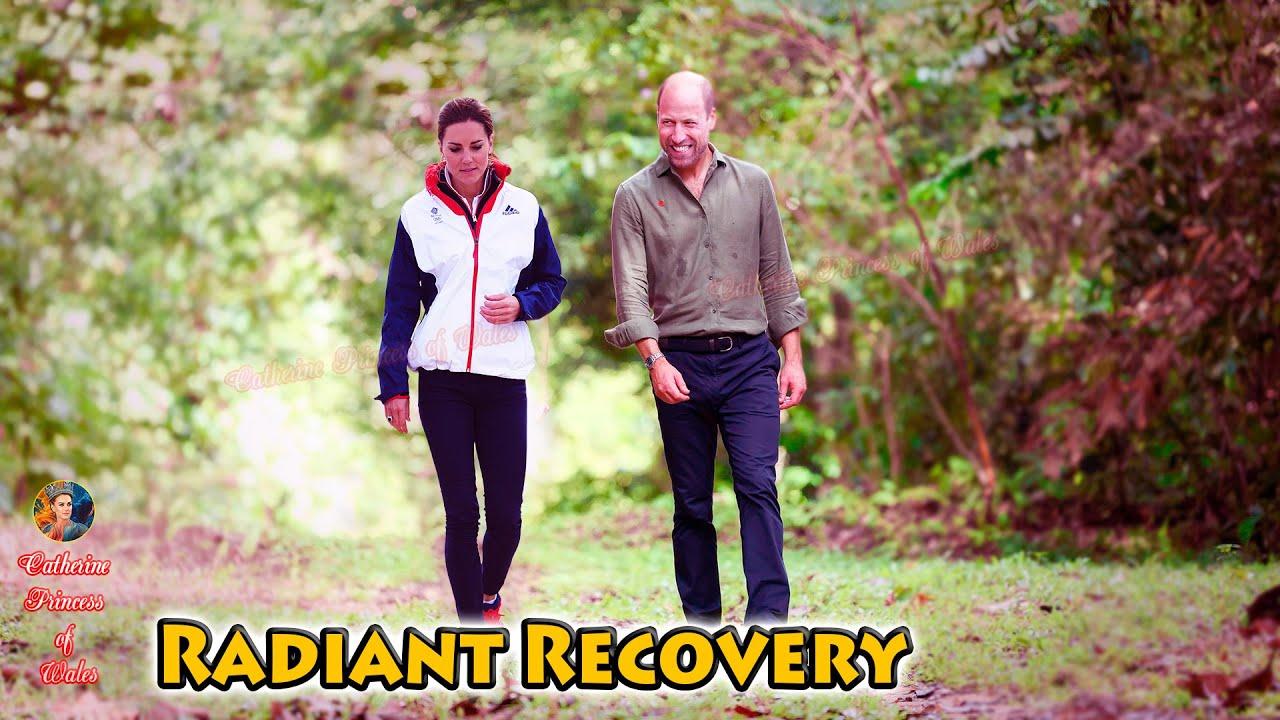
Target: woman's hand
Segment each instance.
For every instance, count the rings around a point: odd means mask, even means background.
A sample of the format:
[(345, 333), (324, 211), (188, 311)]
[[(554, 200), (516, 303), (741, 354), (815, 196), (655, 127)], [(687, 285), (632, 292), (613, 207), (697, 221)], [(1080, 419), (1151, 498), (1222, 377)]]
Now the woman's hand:
[(501, 324), (513, 322), (520, 313), (521, 307), (518, 299), (511, 295), (503, 293), (497, 294), (486, 294), (484, 303), (480, 311), (482, 316), (492, 324)]
[(399, 432), (403, 434), (407, 433), (407, 425), (410, 415), (409, 397), (399, 396), (390, 399), (384, 403), (384, 415), (388, 417), (390, 424)]

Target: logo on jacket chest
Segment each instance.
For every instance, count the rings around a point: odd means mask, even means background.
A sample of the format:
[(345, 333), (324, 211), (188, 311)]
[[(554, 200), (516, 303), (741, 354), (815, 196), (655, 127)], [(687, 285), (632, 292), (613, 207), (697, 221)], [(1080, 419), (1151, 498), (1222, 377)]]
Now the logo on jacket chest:
[(432, 207), (430, 211), (430, 215), (432, 220), (435, 224), (439, 224), (443, 223), (443, 219), (440, 214), (438, 207)]

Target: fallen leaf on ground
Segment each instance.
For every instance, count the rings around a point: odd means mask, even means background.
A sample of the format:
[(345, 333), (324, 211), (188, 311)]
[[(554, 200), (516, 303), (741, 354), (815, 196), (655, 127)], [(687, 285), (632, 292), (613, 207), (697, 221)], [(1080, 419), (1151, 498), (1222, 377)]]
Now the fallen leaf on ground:
[(734, 705), (733, 712), (739, 715), (752, 718), (765, 716), (767, 713), (741, 705)]
[(1232, 687), (1232, 681), (1230, 677), (1221, 673), (1191, 673), (1178, 684), (1187, 690), (1193, 698), (1203, 699), (1208, 698), (1220, 698), (1225, 696)]
[(982, 606), (975, 607), (974, 611), (978, 613), (996, 615), (1012, 611), (1020, 607), (1025, 601), (1020, 598), (1014, 597), (1006, 600)]
[(450, 714), (466, 717), (480, 716), (483, 712), (475, 698), (465, 698), (455, 703), (450, 709)]
[(1247, 619), (1249, 625), (1267, 619), (1280, 624), (1280, 584), (1258, 595), (1247, 608)]
[(1275, 653), (1273, 652), (1266, 666), (1258, 672), (1244, 679), (1229, 689), (1225, 704), (1232, 708), (1239, 708), (1248, 704), (1248, 695), (1255, 693), (1266, 693), (1275, 687), (1275, 681), (1272, 672), (1272, 664), (1274, 660)]
[(1258, 636), (1267, 637), (1272, 637), (1280, 635), (1280, 623), (1273, 619), (1264, 617), (1248, 622), (1244, 628), (1242, 633), (1246, 638)]
[(0, 678), (7, 682), (15, 681), (19, 677), (25, 678), (27, 682), (34, 687), (42, 687), (43, 684), (37, 671), (30, 668), (22, 668), (11, 665), (5, 665), (0, 668)]

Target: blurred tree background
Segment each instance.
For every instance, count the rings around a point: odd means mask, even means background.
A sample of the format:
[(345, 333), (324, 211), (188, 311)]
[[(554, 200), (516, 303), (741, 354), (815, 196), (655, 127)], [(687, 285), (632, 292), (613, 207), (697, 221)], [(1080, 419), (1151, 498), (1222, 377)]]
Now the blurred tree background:
[(881, 538), (908, 519), (974, 548), (1086, 544), (1099, 527), (1135, 529), (1192, 552), (1228, 544), (1266, 555), (1280, 549), (1280, 349), (1277, 345), (1280, 199), (1280, 6), (1273, 2), (812, 2), (615, 3), (237, 2), (7, 0), (2, 11), (0, 186), (0, 472), (9, 484), (0, 509), (25, 514), (39, 486), (72, 478), (90, 487), (102, 516), (339, 533), (401, 532), (441, 523), (427, 450), (415, 417), (409, 439), (389, 431), (371, 397), (386, 266), (400, 204), (421, 187), (421, 169), (438, 156), (433, 125), (439, 105), (456, 95), (477, 95), (495, 110), (497, 151), (545, 206), (571, 284), (563, 307), (534, 329), (542, 366), (531, 381), (534, 447), (529, 511), (579, 512), (600, 501), (665, 502), (665, 477), (647, 381), (632, 355), (607, 348), (601, 331), (614, 323), (607, 226), (615, 186), (657, 156), (653, 90), (669, 71), (701, 69), (718, 88), (717, 146), (771, 171), (812, 322), (804, 331), (811, 395), (784, 418), (782, 498), (789, 526), (819, 541), (841, 543), (855, 527)]

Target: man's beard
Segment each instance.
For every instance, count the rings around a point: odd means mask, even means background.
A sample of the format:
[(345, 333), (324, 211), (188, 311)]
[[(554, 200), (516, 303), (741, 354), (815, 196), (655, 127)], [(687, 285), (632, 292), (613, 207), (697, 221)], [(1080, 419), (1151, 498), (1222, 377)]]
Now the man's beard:
[(667, 148), (666, 153), (668, 160), (673, 167), (683, 169), (696, 167), (709, 150), (709, 144), (704, 144), (700, 145), (694, 144), (690, 152), (687, 156), (681, 156), (675, 155)]

